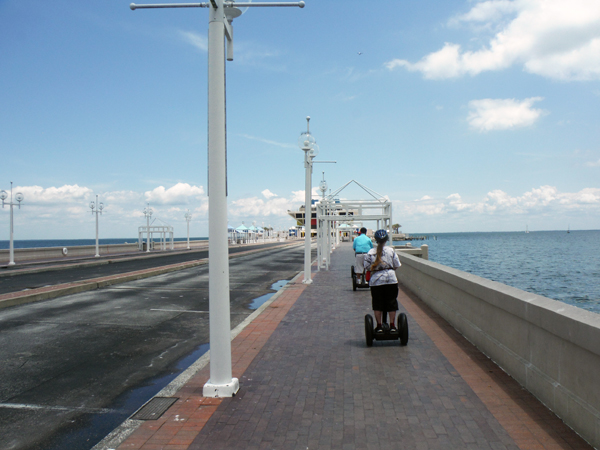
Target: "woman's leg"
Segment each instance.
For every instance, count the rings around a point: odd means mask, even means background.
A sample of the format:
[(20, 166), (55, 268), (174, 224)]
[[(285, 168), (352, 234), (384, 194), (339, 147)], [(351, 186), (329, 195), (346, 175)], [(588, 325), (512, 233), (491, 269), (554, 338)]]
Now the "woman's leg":
[(374, 313), (376, 321), (378, 327), (382, 325), (382, 311), (374, 311)]
[(390, 310), (388, 314), (389, 314), (390, 318), (390, 328), (396, 328), (395, 321), (396, 323), (396, 318), (398, 306), (397, 298), (398, 296), (398, 284), (393, 284), (395, 285), (390, 285), (390, 289), (389, 293), (390, 297), (389, 306)]
[(390, 327), (395, 327), (396, 311), (392, 311), (388, 312), (390, 319)]

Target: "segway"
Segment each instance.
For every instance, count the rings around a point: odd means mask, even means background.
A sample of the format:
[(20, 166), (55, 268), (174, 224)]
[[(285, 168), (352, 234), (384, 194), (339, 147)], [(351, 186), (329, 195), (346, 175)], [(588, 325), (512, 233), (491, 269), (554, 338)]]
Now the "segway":
[(351, 275), (352, 279), (353, 291), (356, 291), (358, 287), (359, 288), (369, 288), (369, 283), (366, 279), (366, 271), (367, 270), (363, 269), (362, 273), (356, 273), (354, 267), (354, 263), (351, 267)]
[(369, 348), (373, 345), (373, 340), (381, 341), (388, 340), (400, 340), (401, 347), (407, 345), (409, 336), (409, 332), (406, 313), (400, 313), (398, 314), (396, 331), (392, 331), (389, 324), (387, 322), (387, 312), (383, 312), (382, 323), (383, 332), (376, 333), (375, 330), (373, 317), (369, 314), (365, 315), (365, 329), (366, 343)]
[(352, 279), (353, 291), (356, 291), (358, 287), (359, 288), (369, 288), (369, 284), (365, 277), (366, 271), (362, 270), (364, 271), (361, 273), (356, 273), (354, 269), (354, 265), (352, 265), (351, 268), (351, 275)]

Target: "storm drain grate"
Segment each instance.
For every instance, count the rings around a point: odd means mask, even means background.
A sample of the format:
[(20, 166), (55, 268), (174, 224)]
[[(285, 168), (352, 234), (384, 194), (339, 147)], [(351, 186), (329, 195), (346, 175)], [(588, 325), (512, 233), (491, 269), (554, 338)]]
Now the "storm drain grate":
[(179, 399), (175, 397), (154, 397), (131, 416), (131, 419), (140, 420), (156, 420), (160, 418), (164, 412), (168, 410), (170, 406), (176, 402)]

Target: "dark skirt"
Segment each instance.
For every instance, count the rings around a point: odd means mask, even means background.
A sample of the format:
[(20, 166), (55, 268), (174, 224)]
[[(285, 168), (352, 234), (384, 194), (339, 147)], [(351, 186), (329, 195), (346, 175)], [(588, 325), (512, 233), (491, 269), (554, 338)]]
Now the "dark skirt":
[(399, 290), (398, 288), (398, 284), (384, 284), (386, 285), (372, 286), (370, 287), (372, 299), (372, 307), (374, 311), (390, 312), (399, 310), (397, 298)]

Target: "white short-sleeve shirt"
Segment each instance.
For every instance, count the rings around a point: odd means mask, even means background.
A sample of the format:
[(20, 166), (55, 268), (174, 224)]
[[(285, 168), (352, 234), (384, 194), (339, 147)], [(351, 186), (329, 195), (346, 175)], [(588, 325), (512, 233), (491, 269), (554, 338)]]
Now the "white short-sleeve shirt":
[[(388, 284), (394, 284), (398, 283), (394, 270), (401, 266), (399, 259), (393, 248), (386, 246), (383, 250), (380, 264), (371, 272), (371, 277), (369, 283), (370, 286), (376, 286)], [(364, 268), (369, 271), (371, 266), (376, 259), (377, 255), (377, 251), (374, 247), (365, 255), (364, 262)]]

